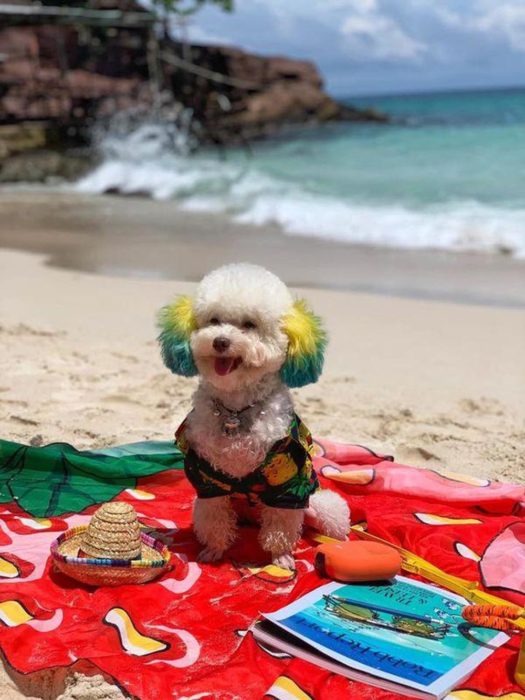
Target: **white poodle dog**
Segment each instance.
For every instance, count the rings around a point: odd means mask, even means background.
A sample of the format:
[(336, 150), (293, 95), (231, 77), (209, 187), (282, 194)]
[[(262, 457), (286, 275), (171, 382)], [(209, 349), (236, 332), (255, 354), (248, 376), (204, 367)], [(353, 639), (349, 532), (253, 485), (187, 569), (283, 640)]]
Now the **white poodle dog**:
[(321, 490), (311, 462), (312, 437), (295, 413), (289, 387), (298, 387), (317, 380), (322, 369), (326, 336), (318, 318), (311, 313), (303, 300), (294, 301), (285, 284), (264, 268), (249, 264), (231, 264), (211, 272), (199, 284), (195, 298), (179, 297), (173, 304), (162, 309), (159, 317), (161, 350), (165, 364), (174, 372), (185, 376), (200, 375), (200, 382), (193, 399), (193, 409), (177, 431), (176, 440), (185, 457), (185, 472), (197, 493), (193, 514), (195, 535), (204, 546), (199, 558), (203, 563), (219, 560), (237, 537), (236, 499), (250, 505), (261, 525), (259, 538), (263, 549), (270, 553), (274, 564), (287, 568), (294, 567), (293, 550), (301, 534), (305, 515), (323, 534), (345, 540), (350, 528), (350, 512), (344, 499), (331, 490)]

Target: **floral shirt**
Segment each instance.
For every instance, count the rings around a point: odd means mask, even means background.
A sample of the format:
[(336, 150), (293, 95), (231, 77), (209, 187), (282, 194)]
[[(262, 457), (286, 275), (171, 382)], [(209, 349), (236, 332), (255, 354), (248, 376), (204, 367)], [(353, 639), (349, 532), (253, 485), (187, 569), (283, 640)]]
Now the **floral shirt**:
[(233, 477), (215, 468), (193, 450), (188, 443), (186, 435), (187, 427), (187, 418), (179, 427), (175, 436), (177, 445), (185, 457), (185, 474), (197, 492), (198, 498), (209, 498), (238, 495), (245, 496), (252, 506), (260, 502), (267, 506), (292, 509), (304, 509), (308, 504), (309, 496), (319, 488), (319, 483), (312, 465), (311, 452), (313, 443), (310, 432), (295, 413), (287, 435), (276, 442), (268, 453), (264, 462), (243, 478)]

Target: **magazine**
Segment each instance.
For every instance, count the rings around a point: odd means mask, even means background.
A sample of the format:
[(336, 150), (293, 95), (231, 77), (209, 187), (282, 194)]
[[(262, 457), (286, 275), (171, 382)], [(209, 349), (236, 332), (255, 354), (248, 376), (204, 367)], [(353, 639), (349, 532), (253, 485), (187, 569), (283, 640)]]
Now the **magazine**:
[(398, 576), (388, 582), (369, 584), (327, 584), (302, 597), (279, 611), (263, 615), (264, 619), (254, 625), (253, 632), (259, 641), (342, 675), (403, 694), (423, 698), (442, 698), (462, 681), (485, 659), (508, 639), (507, 635), (494, 630), (472, 626), (463, 620), (460, 610), (468, 603), (459, 596), (430, 585)]

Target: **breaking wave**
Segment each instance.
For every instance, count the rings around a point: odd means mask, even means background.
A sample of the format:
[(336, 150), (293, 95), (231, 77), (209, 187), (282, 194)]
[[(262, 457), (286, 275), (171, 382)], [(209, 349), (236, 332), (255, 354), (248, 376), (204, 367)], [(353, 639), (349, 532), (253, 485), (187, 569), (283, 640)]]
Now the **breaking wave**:
[(470, 199), (409, 205), (403, 202), (370, 202), (362, 199), (316, 191), (315, 182), (285, 179), (264, 171), (256, 157), (250, 158), (235, 152), (225, 160), (214, 154), (190, 154), (185, 146), (184, 135), (170, 134), (159, 125), (144, 124), (131, 133), (108, 136), (102, 143), (103, 158), (100, 165), (75, 185), (75, 190), (86, 193), (108, 193), (139, 194), (159, 200), (175, 199), (186, 210), (224, 213), (237, 221), (256, 225), (277, 224), (285, 234), (330, 239), (348, 243), (405, 248), (479, 251), (510, 254), (525, 258), (525, 209), (497, 206)]

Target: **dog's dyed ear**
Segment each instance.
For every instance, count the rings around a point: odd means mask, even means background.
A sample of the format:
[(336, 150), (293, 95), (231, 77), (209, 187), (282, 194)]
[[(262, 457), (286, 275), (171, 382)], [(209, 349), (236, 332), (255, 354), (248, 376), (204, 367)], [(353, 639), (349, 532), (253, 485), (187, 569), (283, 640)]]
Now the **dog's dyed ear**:
[(192, 354), (190, 344), (190, 338), (192, 331), (197, 327), (193, 307), (193, 299), (188, 296), (179, 296), (173, 303), (162, 308), (158, 315), (158, 325), (160, 332), (158, 338), (161, 348), (161, 352), (164, 363), (174, 373), (185, 376), (194, 376), (198, 372)]
[(291, 309), (282, 319), (282, 328), (289, 340), (286, 362), (283, 365), (280, 372), (283, 382), (292, 388), (300, 387), (317, 381), (322, 371), (327, 337), (320, 320), (308, 307), (305, 301), (301, 299), (295, 301)]

